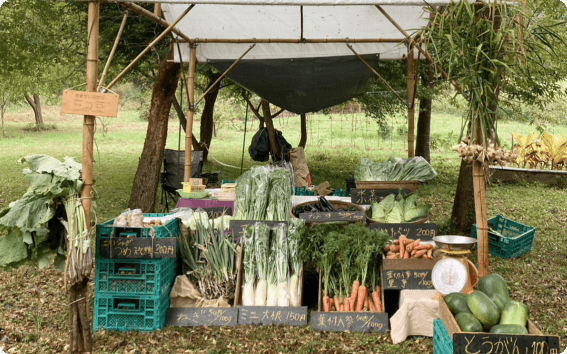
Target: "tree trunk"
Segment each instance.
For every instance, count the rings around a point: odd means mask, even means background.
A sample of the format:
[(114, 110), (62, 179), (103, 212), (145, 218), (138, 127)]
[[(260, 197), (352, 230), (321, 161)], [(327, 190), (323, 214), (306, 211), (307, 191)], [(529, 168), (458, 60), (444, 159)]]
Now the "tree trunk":
[(472, 166), (462, 161), (461, 163), (457, 186), (451, 218), (458, 231), (464, 232), (468, 232), (475, 220), (475, 204), (473, 190)]
[[(204, 107), (201, 115), (200, 138), (200, 150), (203, 150), (203, 162), (206, 163), (208, 154), (214, 131), (214, 109), (217, 97), (219, 92), (220, 82), (204, 97)], [(217, 72), (209, 75), (208, 78), (208, 82), (206, 90), (210, 88), (221, 75), (221, 74)]]
[(306, 114), (304, 113), (302, 113), (300, 117), (301, 119), (301, 136), (300, 141), (298, 146), (303, 148), (305, 149), (307, 138), (306, 118)]
[[(416, 147), (415, 156), (421, 156), (430, 162), (430, 129), (431, 119), (432, 101), (430, 97), (424, 97), (420, 99), (419, 108), (417, 132)], [(431, 70), (428, 70), (421, 75), (422, 79), (422, 86), (425, 88), (429, 87), (432, 74)]]
[(92, 345), (93, 347), (91, 332), (88, 317), (88, 299), (87, 294), (89, 278), (85, 278), (83, 281), (74, 285), (70, 289), (69, 301), (70, 321), (71, 335), (70, 352), (75, 353), (92, 352)]
[(271, 152), (276, 156), (280, 156), (281, 152), (280, 148), (277, 142), (276, 136), (275, 129), (273, 125), (272, 116), (269, 102), (263, 99), (261, 104), (263, 113), (263, 118), (265, 122), (268, 133), (269, 140)]
[(2, 132), (3, 138), (6, 138), (6, 135), (4, 123), (4, 115), (5, 109), (2, 105), (2, 107), (0, 107), (0, 114), (1, 118)]
[[(174, 96), (172, 103), (175, 110), (178, 116), (179, 121), (182, 128), (184, 132), (186, 132), (186, 128), (187, 122), (186, 118), (181, 106), (178, 101), (176, 97)], [(192, 139), (192, 150), (195, 151), (200, 151), (200, 147), (194, 135), (191, 135)]]
[(40, 99), (38, 95), (36, 94), (33, 95), (33, 100), (28, 94), (24, 94), (25, 98), (28, 103), (31, 107), (33, 109), (36, 123), (36, 126), (40, 126), (43, 125), (42, 113)]
[(163, 160), (165, 143), (166, 143), (169, 113), (176, 90), (182, 68), (181, 64), (170, 61), (173, 57), (173, 51), (171, 45), (167, 57), (168, 60), (163, 60), (156, 77), (153, 89), (146, 137), (133, 184), (130, 199), (127, 206), (131, 209), (140, 209), (145, 213), (153, 213), (154, 211), (157, 189), (160, 178), (160, 173)]

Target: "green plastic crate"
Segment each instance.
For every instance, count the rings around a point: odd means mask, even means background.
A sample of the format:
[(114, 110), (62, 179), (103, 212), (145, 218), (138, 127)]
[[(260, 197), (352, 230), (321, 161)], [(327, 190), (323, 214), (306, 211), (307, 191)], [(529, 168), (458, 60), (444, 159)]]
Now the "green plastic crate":
[(433, 342), (433, 354), (453, 354), (453, 344), (451, 339), (445, 329), (441, 320), (439, 319), (434, 319)]
[(168, 292), (159, 297), (150, 295), (138, 296), (105, 295), (95, 293), (93, 311), (93, 330), (138, 331), (151, 331), (162, 328), (165, 323), (167, 310), (169, 306), (169, 292)]
[[(99, 254), (100, 248), (103, 240), (107, 240), (113, 237), (121, 237), (134, 236), (147, 238), (152, 237), (159, 238), (176, 237), (180, 234), (179, 223), (179, 219), (172, 219), (164, 225), (150, 228), (151, 227), (139, 228), (131, 227), (117, 228), (113, 227), (114, 219), (113, 219), (101, 224), (96, 224), (96, 246), (95, 250), (96, 254)], [(142, 214), (146, 217), (162, 217), (170, 214), (154, 213)]]
[[(505, 259), (516, 257), (528, 252), (532, 247), (536, 229), (507, 219), (499, 215), (488, 219), (488, 227), (503, 235), (502, 237), (490, 232), (488, 233), (489, 243), (489, 254)], [(471, 230), (471, 237), (477, 239), (477, 229), (475, 223)]]
[(341, 196), (343, 196), (343, 192), (342, 188), (337, 188), (339, 189), (335, 189), (332, 195), (335, 196), (343, 197)]
[(105, 295), (151, 295), (160, 296), (169, 291), (175, 279), (176, 274), (177, 258), (151, 259), (147, 260), (123, 259), (96, 259), (95, 263), (95, 279), (94, 290), (95, 294), (99, 293)]

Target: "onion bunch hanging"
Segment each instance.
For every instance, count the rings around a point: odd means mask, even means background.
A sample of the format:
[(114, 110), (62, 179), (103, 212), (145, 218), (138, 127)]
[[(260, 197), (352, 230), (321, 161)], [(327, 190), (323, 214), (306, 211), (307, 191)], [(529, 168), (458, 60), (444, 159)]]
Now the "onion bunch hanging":
[(512, 163), (517, 159), (517, 154), (512, 151), (506, 151), (492, 142), (490, 140), (488, 146), (484, 146), (470, 143), (470, 139), (466, 136), (456, 145), (452, 149), (457, 152), (464, 162), (471, 164), (475, 161), (485, 164), (492, 165), (497, 165), (503, 166), (508, 163)]

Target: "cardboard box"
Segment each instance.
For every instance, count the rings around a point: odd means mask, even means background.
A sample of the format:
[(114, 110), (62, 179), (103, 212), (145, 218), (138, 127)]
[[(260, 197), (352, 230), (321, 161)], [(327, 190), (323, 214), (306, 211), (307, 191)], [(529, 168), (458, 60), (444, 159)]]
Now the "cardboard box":
[(381, 277), (384, 290), (399, 290), (408, 289), (429, 290), (434, 288), (431, 278), (431, 271), (440, 258), (436, 258), (430, 259), (426, 258), (404, 259), (386, 259), (383, 255)]
[(190, 186), (205, 186), (205, 180), (202, 178), (190, 178), (189, 183)]
[(486, 333), (479, 333), (461, 332), (459, 326), (444, 300), (444, 298), (440, 298), (439, 303), (439, 311), (441, 320), (446, 331), (453, 343), (453, 354), (466, 354), (470, 353), (481, 354), (504, 354), (508, 353), (529, 354), (559, 354), (559, 336), (544, 336), (534, 323), (529, 320), (527, 327), (529, 335), (506, 335)]
[(183, 185), (183, 190), (185, 193), (198, 192), (204, 192), (206, 188), (206, 186), (204, 185), (191, 185), (184, 182)]

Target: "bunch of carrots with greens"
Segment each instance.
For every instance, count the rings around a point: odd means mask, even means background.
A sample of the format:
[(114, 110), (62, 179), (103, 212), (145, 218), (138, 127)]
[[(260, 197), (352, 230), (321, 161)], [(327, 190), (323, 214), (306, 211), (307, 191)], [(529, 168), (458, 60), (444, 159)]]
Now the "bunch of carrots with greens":
[(317, 224), (310, 228), (299, 241), (300, 256), (303, 262), (314, 262), (322, 273), (323, 291), (322, 307), (325, 312), (333, 311), (344, 312), (367, 311), (382, 312), (378, 272), (377, 271), (382, 252), (389, 238), (386, 233), (369, 229), (360, 223), (354, 224)]

